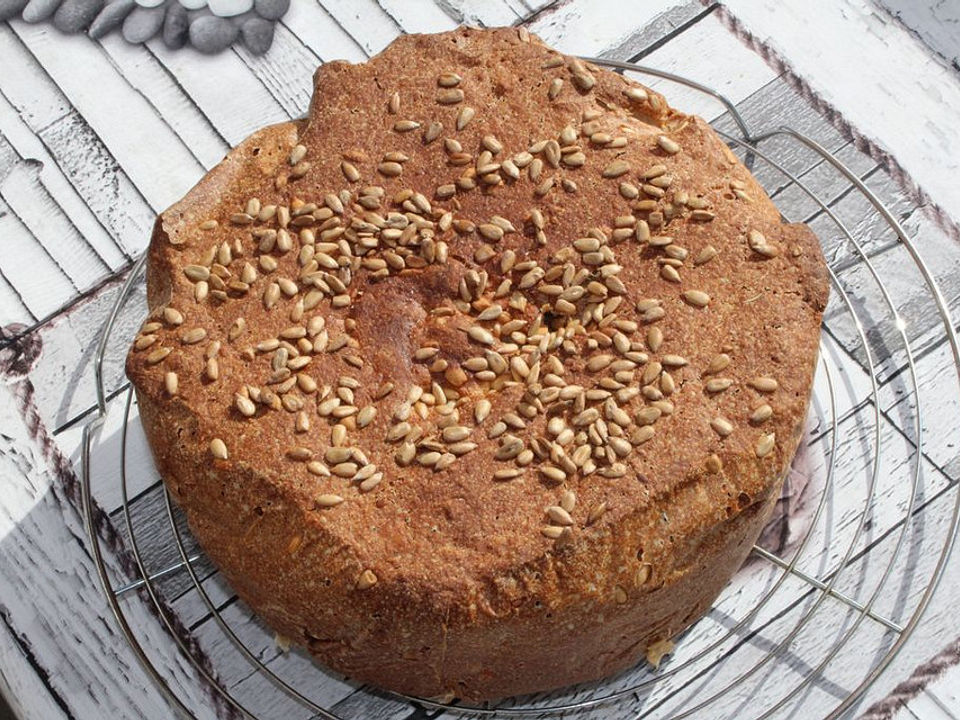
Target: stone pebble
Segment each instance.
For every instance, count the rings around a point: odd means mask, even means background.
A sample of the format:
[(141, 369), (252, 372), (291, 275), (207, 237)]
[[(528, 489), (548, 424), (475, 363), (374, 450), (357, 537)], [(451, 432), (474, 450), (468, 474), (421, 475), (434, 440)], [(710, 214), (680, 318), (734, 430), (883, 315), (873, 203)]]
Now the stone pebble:
[(210, 54), (219, 52), (230, 46), (237, 37), (239, 31), (236, 24), (226, 19), (213, 15), (207, 15), (195, 19), (191, 24), (189, 30), (190, 41), (194, 48), (203, 53)]
[(262, 18), (275, 21), (280, 19), (289, 10), (290, 4), (290, 0), (255, 0), (255, 12)]
[(104, 5), (104, 0), (64, 0), (53, 17), (53, 25), (62, 32), (70, 34), (77, 33), (85, 30), (101, 11)]
[(104, 7), (93, 21), (88, 30), (88, 34), (91, 38), (96, 39), (103, 37), (120, 26), (124, 19), (134, 7), (134, 0), (113, 0)]
[(24, 21), (30, 23), (36, 23), (45, 21), (51, 18), (63, 0), (30, 0), (24, 9), (21, 16)]
[(207, 5), (210, 11), (215, 15), (222, 17), (233, 17), (247, 12), (254, 8), (254, 0), (207, 0)]
[(275, 24), (273, 22), (257, 17), (251, 17), (242, 23), (241, 28), (241, 36), (245, 46), (254, 55), (263, 55), (268, 51), (273, 41)]
[(0, 0), (0, 21), (6, 20), (20, 14), (26, 5), (28, 0)]
[(133, 44), (142, 44), (160, 33), (165, 44), (172, 49), (177, 49), (189, 43), (201, 52), (211, 54), (224, 50), (239, 38), (252, 54), (261, 55), (267, 52), (273, 43), (276, 22), (290, 9), (291, 0), (0, 0), (0, 21), (20, 15), (26, 22), (37, 23), (49, 20), (63, 33), (76, 33), (86, 30), (91, 38), (99, 39), (119, 28), (124, 39)]
[(165, 45), (171, 49), (178, 49), (183, 47), (187, 43), (190, 23), (187, 10), (181, 3), (174, 3), (168, 7), (162, 30), (162, 39)]
[(166, 8), (162, 7), (147, 7), (142, 5), (133, 9), (123, 22), (122, 31), (123, 38), (133, 44), (141, 44), (154, 37), (163, 25)]

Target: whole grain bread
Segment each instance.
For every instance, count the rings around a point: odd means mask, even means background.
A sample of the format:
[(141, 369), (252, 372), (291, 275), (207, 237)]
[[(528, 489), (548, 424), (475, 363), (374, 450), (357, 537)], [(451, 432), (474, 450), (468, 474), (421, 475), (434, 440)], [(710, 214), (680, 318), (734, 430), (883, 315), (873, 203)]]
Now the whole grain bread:
[(236, 148), (183, 199), (158, 218), (149, 252), (147, 319), (127, 359), (144, 426), (160, 472), (199, 541), (242, 599), (283, 635), (308, 647), (323, 663), (358, 680), (410, 694), (483, 700), (596, 679), (639, 662), (648, 647), (676, 635), (704, 612), (749, 551), (773, 503), (803, 430), (828, 283), (818, 241), (805, 226), (785, 224), (764, 191), (704, 121), (669, 108), (662, 96), (615, 74), (558, 53), (524, 31), (459, 29), (446, 34), (402, 37), (366, 64), (329, 63), (318, 69), (308, 118), (261, 129)]

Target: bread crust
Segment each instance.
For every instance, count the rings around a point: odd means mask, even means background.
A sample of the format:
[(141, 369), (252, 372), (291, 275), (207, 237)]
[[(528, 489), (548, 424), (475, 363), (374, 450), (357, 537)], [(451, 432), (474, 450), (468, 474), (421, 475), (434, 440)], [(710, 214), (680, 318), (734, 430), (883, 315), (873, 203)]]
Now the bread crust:
[[(474, 701), (532, 692), (600, 678), (637, 663), (651, 643), (675, 636), (705, 611), (750, 550), (767, 517), (803, 432), (827, 290), (825, 265), (815, 236), (803, 225), (783, 225), (774, 204), (704, 121), (675, 111), (649, 88), (631, 98), (623, 91), (640, 87), (621, 76), (574, 62), (513, 29), (459, 30), (435, 36), (404, 36), (367, 64), (328, 63), (317, 71), (309, 118), (262, 129), (238, 146), (181, 201), (158, 217), (148, 254), (148, 324), (126, 364), (157, 466), (200, 543), (242, 599), (280, 633), (308, 647), (323, 663), (360, 681), (419, 696), (454, 696)], [(640, 385), (645, 367), (681, 354), (685, 365), (667, 364), (671, 411), (655, 421), (655, 434), (615, 460), (626, 469), (620, 477), (605, 477), (602, 456), (596, 471), (569, 473), (559, 485), (538, 474), (539, 458), (517, 479), (498, 483), (493, 473), (516, 464), (495, 459), (502, 440), (486, 436), (494, 422), (522, 404), (527, 386), (468, 381), (459, 386), (414, 357), (420, 347), (434, 347), (451, 368), (482, 352), (466, 332), (500, 280), (499, 262), (507, 249), (544, 266), (594, 227), (610, 238), (620, 215), (652, 220), (643, 199), (676, 213), (652, 234), (671, 236), (682, 282), (663, 279), (664, 250), (633, 238), (611, 245), (625, 290), (618, 313), (639, 323), (630, 352), (649, 355), (627, 387)], [(269, 252), (278, 269), (263, 270), (250, 228), (277, 227), (275, 220), (231, 223), (253, 197), (262, 205), (319, 202), (328, 194), (383, 186), (387, 200), (404, 187), (422, 193), (432, 206), (422, 214), (438, 225), (445, 211), (478, 224), (500, 215), (519, 229), (492, 243), (477, 232), (436, 231), (449, 247), (448, 259), (377, 278), (358, 264), (341, 309), (328, 298), (297, 322), (290, 318), (306, 287), (266, 308), (261, 295), (276, 277), (298, 278), (298, 250)], [(598, 111), (599, 131), (628, 138), (625, 148), (611, 149), (581, 136), (584, 166), (543, 169), (558, 185), (541, 197), (526, 175), (438, 200), (434, 190), (461, 177), (464, 167), (450, 165), (442, 138), (455, 138), (475, 160), (489, 134), (501, 142), (500, 163), (539, 140), (555, 139), (566, 126), (583, 129), (583, 112)], [(386, 440), (411, 386), (433, 390), (433, 381), (460, 397), (455, 404), (477, 447), (442, 470), (396, 463), (397, 445)], [(294, 385), (296, 403), (243, 416), (234, 397), (248, 385), (269, 389), (271, 355), (254, 348), (321, 313), (329, 336), (349, 335), (346, 351), (315, 352), (304, 369), (320, 389)], [(335, 394), (343, 375), (357, 379), (351, 395), (356, 407), (375, 406), (377, 415), (364, 427), (345, 417), (349, 437), (383, 475), (376, 489), (361, 493), (355, 480), (312, 474), (294, 449), (305, 448), (319, 461), (331, 447), (332, 418), (317, 413), (325, 385)], [(258, 273), (247, 292), (195, 301), (198, 282), (183, 273), (188, 265), (217, 269), (219, 247), (237, 242), (223, 279), (235, 280), (249, 261)], [(574, 337), (578, 352), (562, 355), (565, 384), (589, 387), (601, 376), (586, 363), (609, 348), (586, 346), (595, 327)], [(492, 279), (485, 295), (469, 312), (436, 312), (457, 302), (466, 273), (486, 269)], [(621, 181), (643, 186), (642, 172), (663, 163), (674, 180), (662, 194), (628, 199), (619, 190)], [(437, 103), (439, 74), (458, 72), (465, 100), (451, 106)], [(569, 532), (544, 515), (568, 490), (577, 497)], [(543, 411), (514, 432), (529, 443), (548, 434)], [(406, 154), (400, 177), (386, 177), (376, 169), (390, 151)], [(648, 324), (635, 306), (643, 298), (657, 298), (666, 313)], [(511, 316), (531, 320), (543, 299), (530, 290), (526, 309), (510, 308)], [(477, 117), (458, 132), (455, 119), (463, 106), (475, 107)], [(693, 288), (709, 294), (709, 305), (700, 308), (680, 294)], [(491, 402), (490, 418), (474, 424), (473, 411), (481, 398)], [(422, 134), (432, 120), (444, 123), (441, 137), (427, 144)], [(654, 402), (639, 395), (622, 403), (630, 415)], [(705, 382), (720, 376), (733, 381), (728, 389), (708, 393)], [(760, 423), (749, 421), (756, 407), (767, 402), (774, 413)], [(617, 179), (602, 176), (616, 159), (631, 169)], [(543, 213), (545, 238), (538, 244), (531, 209)], [(707, 369), (721, 352), (732, 360), (718, 376)], [(304, 146), (309, 169), (289, 162), (296, 146)], [(723, 438), (710, 427), (720, 415), (734, 428)], [(436, 411), (428, 409), (425, 434), (440, 433)], [(777, 380), (773, 392), (750, 386), (757, 376)], [(654, 352), (645, 333), (659, 327), (664, 341)], [(718, 251), (708, 263), (693, 263), (708, 244)], [(363, 176), (356, 184), (345, 178), (344, 159)], [(393, 129), (404, 118), (422, 123), (414, 132)], [(335, 508), (318, 505), (320, 495), (344, 498)], [(663, 134), (682, 148), (672, 155), (659, 143)], [(497, 255), (477, 263), (476, 251), (488, 245)], [(554, 100), (547, 94), (554, 77), (564, 81)], [(380, 400), (375, 395), (386, 380), (396, 388)], [(400, 93), (399, 113), (388, 112), (392, 93)], [(246, 332), (231, 337), (237, 318), (246, 320)], [(769, 452), (757, 451), (766, 434), (774, 434)], [(201, 341), (183, 342), (198, 327), (206, 332)], [(218, 459), (213, 440), (222, 441), (228, 457)], [(311, 429), (294, 428), (301, 410)], [(546, 527), (557, 527), (560, 539), (543, 536)], [(347, 362), (347, 353), (361, 357), (362, 368)], [(681, 191), (701, 203), (679, 204)], [(561, 189), (563, 179), (577, 183), (574, 192)], [(696, 208), (713, 216), (695, 221)]]

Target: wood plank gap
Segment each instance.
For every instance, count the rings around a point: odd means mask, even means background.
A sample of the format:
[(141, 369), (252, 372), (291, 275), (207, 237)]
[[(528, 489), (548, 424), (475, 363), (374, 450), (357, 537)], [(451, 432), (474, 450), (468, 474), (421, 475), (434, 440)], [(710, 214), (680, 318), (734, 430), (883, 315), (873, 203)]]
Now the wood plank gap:
[(33, 231), (17, 211), (6, 199), (0, 188), (0, 202), (6, 205), (9, 210), (10, 215), (26, 230), (30, 237), (40, 248), (42, 252), (56, 268), (64, 278), (77, 293), (82, 291), (62, 266), (53, 256), (48, 249), (37, 237)]
[(716, 11), (719, 6), (718, 2), (712, 2), (706, 8), (682, 23), (659, 39), (648, 45), (629, 58), (626, 62), (635, 63), (663, 46)]
[(78, 303), (94, 295), (107, 285), (117, 281), (129, 267), (128, 265), (120, 269), (118, 273), (105, 278), (94, 286), (78, 294), (56, 310), (39, 319), (31, 312), (34, 321), (28, 326), (7, 337), (0, 338), (0, 350), (57, 318)]

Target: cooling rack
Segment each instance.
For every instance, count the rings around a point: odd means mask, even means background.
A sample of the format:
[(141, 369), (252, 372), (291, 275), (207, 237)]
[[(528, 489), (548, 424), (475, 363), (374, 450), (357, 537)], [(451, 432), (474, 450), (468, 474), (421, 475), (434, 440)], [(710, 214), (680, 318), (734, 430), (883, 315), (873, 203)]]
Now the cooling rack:
[[(103, 376), (106, 356), (123, 354), (126, 345), (111, 343), (111, 334), (121, 313), (142, 311), (127, 302), (143, 282), (144, 256), (135, 264), (105, 324), (95, 355), (98, 416), (84, 428), (81, 460), (83, 503), (91, 551), (105, 595), (121, 631), (144, 669), (176, 710), (189, 719), (202, 712), (177, 694), (156, 650), (146, 649), (129, 617), (130, 603), (147, 603), (214, 695), (215, 704), (232, 716), (253, 719), (300, 717), (342, 720), (371, 717), (581, 717), (588, 718), (781, 717), (840, 717), (853, 706), (908, 641), (934, 594), (957, 535), (960, 494), (954, 486), (948, 520), (931, 530), (918, 527), (916, 510), (937, 488), (924, 458), (923, 406), (907, 319), (898, 310), (898, 297), (858, 238), (820, 195), (776, 158), (790, 145), (817, 156), (822, 170), (834, 173), (866, 201), (904, 249), (950, 349), (953, 369), (960, 380), (960, 347), (946, 303), (926, 263), (897, 219), (859, 177), (816, 141), (786, 126), (755, 134), (730, 100), (712, 89), (677, 75), (638, 65), (586, 57), (594, 63), (680, 85), (722, 104), (735, 133), (719, 132), (778, 201), (778, 189), (789, 186), (802, 193), (814, 209), (821, 242), (830, 247), (831, 312), (840, 331), (824, 333), (808, 431), (790, 480), (799, 490), (781, 502), (796, 515), (774, 534), (780, 541), (760, 543), (705, 617), (679, 637), (676, 648), (658, 670), (644, 664), (604, 682), (477, 707), (391, 695), (348, 685), (299, 654), (278, 651), (272, 637), (241, 604), (228, 614), (212, 595), (209, 568), (161, 484), (154, 484), (166, 532), (144, 532), (144, 519), (132, 507), (131, 478), (157, 480), (150, 458), (127, 451), (138, 428), (133, 392), (126, 387), (119, 433), (101, 437), (109, 411)], [(241, 682), (221, 680), (221, 665), (200, 660), (179, 629), (170, 607), (171, 578), (179, 578), (177, 598), (192, 592), (218, 636), (220, 651), (247, 668)], [(94, 483), (119, 483), (123, 523), (137, 573), (132, 577), (111, 577), (94, 521)], [(914, 401), (899, 411), (895, 424), (880, 411), (884, 368), (894, 360), (903, 366), (894, 381)], [(120, 445), (104, 455), (119, 459), (119, 467), (93, 467), (106, 442)], [(921, 573), (911, 569), (919, 552), (936, 560)], [(854, 293), (843, 271), (855, 264), (861, 269)], [(174, 561), (150, 560), (158, 543)]]

